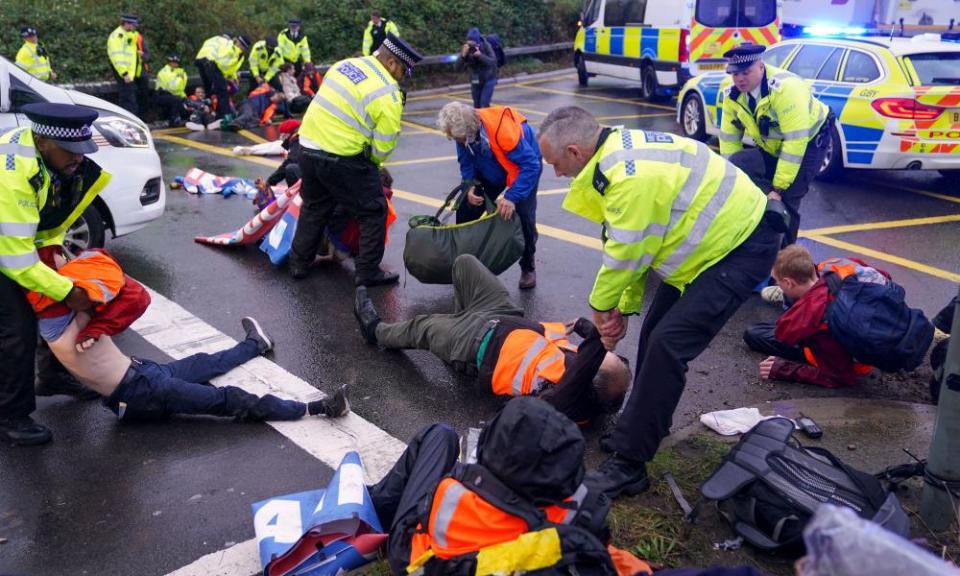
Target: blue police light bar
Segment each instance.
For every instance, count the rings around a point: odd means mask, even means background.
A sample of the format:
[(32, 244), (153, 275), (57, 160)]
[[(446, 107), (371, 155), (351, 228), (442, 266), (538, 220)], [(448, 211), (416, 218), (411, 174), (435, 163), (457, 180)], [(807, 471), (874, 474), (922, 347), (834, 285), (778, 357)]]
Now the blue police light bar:
[(809, 36), (825, 37), (840, 36), (858, 36), (865, 35), (868, 31), (863, 27), (847, 27), (827, 25), (815, 25), (803, 27), (803, 34)]

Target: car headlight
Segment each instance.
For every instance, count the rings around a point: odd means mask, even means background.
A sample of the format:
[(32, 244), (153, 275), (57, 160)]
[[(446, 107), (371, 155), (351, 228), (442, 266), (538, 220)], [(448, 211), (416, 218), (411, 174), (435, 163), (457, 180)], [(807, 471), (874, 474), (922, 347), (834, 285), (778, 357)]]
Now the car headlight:
[(111, 145), (115, 147), (135, 147), (140, 148), (149, 146), (149, 141), (146, 128), (139, 124), (129, 119), (118, 117), (109, 117), (97, 120), (94, 124), (98, 130)]

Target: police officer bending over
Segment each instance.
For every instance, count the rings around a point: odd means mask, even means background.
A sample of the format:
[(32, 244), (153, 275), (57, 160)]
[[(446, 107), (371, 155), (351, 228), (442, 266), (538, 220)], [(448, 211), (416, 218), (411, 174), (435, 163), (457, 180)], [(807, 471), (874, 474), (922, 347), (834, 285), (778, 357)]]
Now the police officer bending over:
[[(720, 84), (723, 97), (720, 143), (720, 152), (742, 170), (773, 200), (782, 200), (790, 214), (789, 225), (783, 241), (784, 246), (796, 242), (800, 218), (799, 210), (801, 201), (822, 164), (833, 123), (833, 115), (828, 106), (819, 101), (801, 78), (789, 72), (764, 63), (761, 58), (766, 47), (750, 44), (744, 44), (724, 54), (729, 60), (727, 71), (730, 75)], [(742, 140), (745, 134), (753, 139), (758, 148), (744, 150)]]
[(398, 282), (398, 274), (380, 270), (386, 231), (387, 207), (380, 180), (378, 168), (394, 150), (400, 131), (404, 99), (397, 81), (409, 74), (421, 57), (412, 47), (392, 34), (388, 34), (382, 46), (374, 56), (342, 60), (331, 67), (304, 117), (300, 130), (302, 185), (301, 194), (303, 203), (288, 265), (291, 276), (296, 279), (305, 278), (314, 260), (326, 227), (335, 208), (339, 205), (358, 218), (360, 229), (359, 253), (355, 259), (357, 285), (374, 286)]

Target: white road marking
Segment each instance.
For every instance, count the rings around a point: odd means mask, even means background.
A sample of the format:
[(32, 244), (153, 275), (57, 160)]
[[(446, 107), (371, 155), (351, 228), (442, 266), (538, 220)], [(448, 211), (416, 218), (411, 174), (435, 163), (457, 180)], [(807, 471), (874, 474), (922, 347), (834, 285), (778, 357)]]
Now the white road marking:
[[(367, 482), (375, 482), (386, 474), (404, 450), (405, 444), (356, 414), (352, 413), (341, 419), (309, 417), (293, 422), (268, 422), (271, 426), (301, 448), (332, 468), (336, 468), (345, 453), (354, 449), (361, 455), (367, 475)], [(151, 344), (172, 358), (179, 359), (200, 352), (212, 353), (235, 345), (236, 341), (155, 291), (151, 290), (152, 303), (144, 315), (133, 324), (132, 328)], [(318, 399), (323, 395), (314, 387), (263, 357), (259, 357), (214, 380), (215, 384), (236, 386), (256, 395), (270, 394), (305, 401)], [(259, 555), (255, 539), (207, 555), (167, 576), (246, 576), (260, 572)]]

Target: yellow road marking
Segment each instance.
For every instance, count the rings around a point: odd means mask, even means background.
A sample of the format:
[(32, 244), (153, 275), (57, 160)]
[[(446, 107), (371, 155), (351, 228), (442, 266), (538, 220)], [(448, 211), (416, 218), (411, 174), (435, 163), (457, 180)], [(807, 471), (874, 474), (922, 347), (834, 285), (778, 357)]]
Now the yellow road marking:
[(626, 119), (638, 119), (654, 117), (658, 117), (675, 116), (675, 114), (671, 112), (657, 112), (659, 113), (639, 114), (618, 115), (606, 116), (601, 116), (595, 117), (597, 121)]
[(457, 156), (437, 156), (427, 158), (406, 160), (390, 161), (384, 163), (384, 166), (394, 166), (415, 164), (430, 163), (453, 160), (457, 160)]
[(238, 134), (256, 143), (266, 143), (269, 141), (264, 138), (250, 131), (245, 129), (238, 130)]
[(175, 128), (168, 128), (153, 130), (151, 130), (151, 133), (156, 136), (158, 135), (177, 134), (190, 132), (189, 128), (183, 127), (177, 127)]
[(274, 168), (278, 167), (280, 162), (257, 156), (239, 156), (234, 154), (229, 149), (194, 141), (176, 136), (162, 134), (154, 136), (156, 138), (190, 147), (207, 152), (233, 158), (240, 159)]
[(674, 111), (675, 108), (668, 106), (650, 103), (638, 100), (583, 94), (567, 90), (563, 90), (530, 85), (529, 83), (519, 83), (512, 85), (521, 88), (536, 91), (573, 96), (579, 98), (589, 99), (633, 105)]
[(442, 132), (431, 127), (410, 121), (406, 120), (401, 120), (401, 124), (421, 131), (422, 132), (434, 134), (444, 136)]
[(955, 283), (960, 283), (960, 275), (918, 262), (862, 246), (826, 236), (801, 233), (801, 236), (822, 244), (845, 250), (851, 253), (881, 260)]
[(913, 188), (902, 187), (884, 182), (880, 182), (872, 179), (868, 179), (867, 182), (871, 184), (882, 186), (889, 189), (896, 190), (900, 190), (937, 199), (955, 203), (960, 203), (960, 197), (952, 196), (924, 190)]
[(831, 234), (829, 235), (854, 232), (885, 229), (902, 227), (932, 225), (953, 222), (960, 222), (960, 214), (953, 215), (917, 218), (858, 224), (833, 226), (807, 230), (802, 231), (803, 234), (816, 236)]

